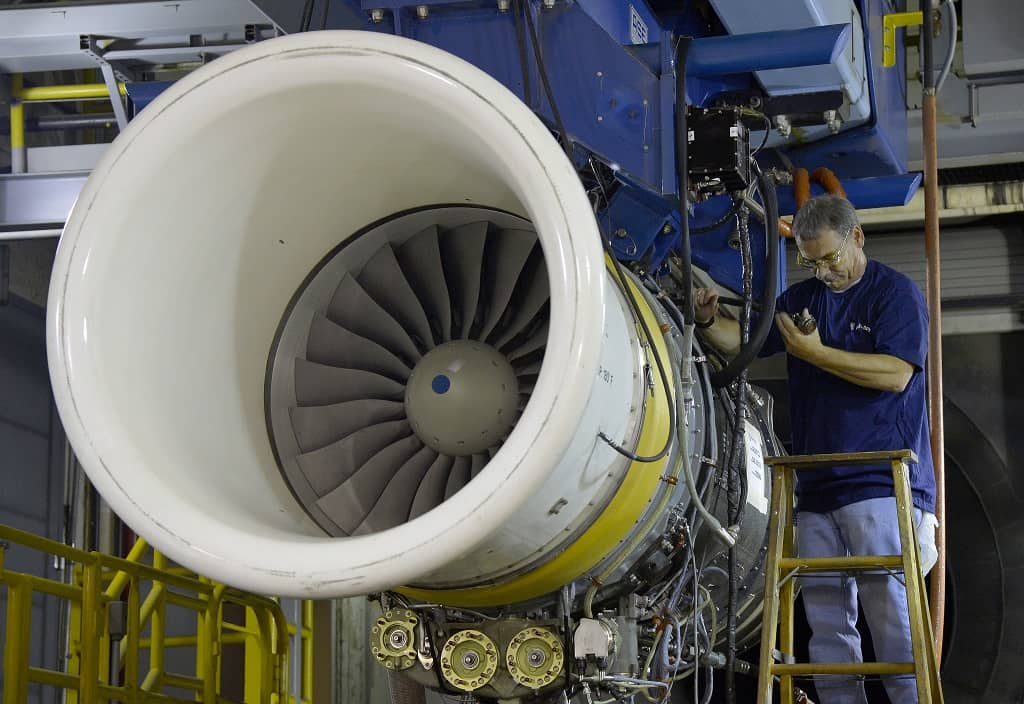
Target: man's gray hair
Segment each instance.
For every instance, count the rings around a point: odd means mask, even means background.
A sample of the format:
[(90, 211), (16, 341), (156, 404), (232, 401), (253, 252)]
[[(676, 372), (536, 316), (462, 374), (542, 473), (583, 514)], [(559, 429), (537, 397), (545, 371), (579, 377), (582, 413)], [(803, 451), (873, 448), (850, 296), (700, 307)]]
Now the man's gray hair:
[(794, 218), (792, 229), (795, 237), (801, 240), (809, 241), (818, 239), (822, 232), (829, 229), (835, 231), (839, 237), (843, 237), (848, 231), (859, 224), (855, 209), (847, 199), (837, 195), (825, 194), (810, 199), (799, 209)]

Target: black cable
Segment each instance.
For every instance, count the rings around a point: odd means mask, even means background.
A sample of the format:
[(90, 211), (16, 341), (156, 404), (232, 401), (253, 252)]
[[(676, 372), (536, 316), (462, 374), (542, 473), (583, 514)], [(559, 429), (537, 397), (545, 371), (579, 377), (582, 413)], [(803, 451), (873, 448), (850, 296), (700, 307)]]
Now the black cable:
[(330, 0), (323, 0), (324, 2), (321, 18), (320, 29), (325, 31), (327, 27), (328, 13)]
[[(739, 306), (743, 306), (746, 302), (741, 299), (723, 296), (719, 296), (718, 300), (720, 304)], [(752, 302), (751, 306), (754, 311), (761, 312), (762, 308), (761, 304), (757, 302)]]
[(302, 32), (309, 31), (315, 0), (306, 0), (303, 8), (303, 12), (300, 21), (300, 31)]
[(688, 203), (688, 157), (686, 89), (686, 63), (690, 41), (688, 37), (681, 37), (676, 40), (674, 56), (675, 62), (675, 149), (677, 180), (677, 192), (681, 225), (680, 232), (680, 281), (684, 294), (683, 318), (686, 325), (693, 325), (694, 319), (692, 252), (690, 239)]
[(523, 100), (527, 105), (532, 107), (532, 88), (530, 76), (529, 63), (527, 53), (524, 20), (520, 0), (514, 0), (513, 7), (513, 16), (523, 84)]
[(766, 245), (767, 251), (764, 283), (760, 301), (762, 312), (757, 321), (748, 343), (741, 345), (739, 352), (723, 369), (717, 371), (711, 375), (711, 384), (716, 388), (726, 387), (739, 376), (740, 372), (750, 364), (760, 351), (774, 323), (774, 317), (776, 297), (776, 286), (779, 270), (779, 260), (778, 203), (774, 183), (768, 173), (759, 173), (758, 178), (758, 187), (764, 204), (765, 216)]
[(619, 262), (611, 248), (610, 241), (605, 235), (599, 221), (598, 228), (602, 231), (601, 235), (602, 242), (619, 280), (620, 288), (631, 306), (636, 321), (640, 326), (654, 358), (665, 395), (669, 413), (669, 426), (665, 444), (656, 455), (642, 456), (631, 452), (618, 444), (602, 431), (597, 435), (619, 454), (635, 462), (649, 463), (656, 462), (667, 456), (671, 450), (676, 432), (676, 408), (673, 402), (674, 392), (668, 379), (661, 356), (658, 352), (655, 339), (642, 314), (642, 310), (629, 285)]
[(765, 122), (765, 133), (760, 144), (750, 155), (750, 159), (752, 159), (763, 150), (767, 142), (771, 132), (772, 126), (771, 119), (766, 115), (760, 112), (760, 116)]
[[(739, 468), (745, 461), (745, 455), (739, 450), (744, 440), (744, 411), (746, 404), (747, 368), (743, 367), (735, 386), (734, 408), (735, 414), (732, 443), (729, 454), (730, 460), (727, 466), (727, 486), (728, 520), (730, 527), (739, 525), (740, 518), (740, 489), (738, 479)], [(738, 570), (736, 546), (731, 545), (728, 552), (727, 644), (725, 680), (727, 704), (735, 704), (735, 662), (737, 650), (737, 630), (736, 625), (738, 593)], [(741, 313), (740, 324), (741, 347), (749, 345), (752, 296), (752, 256), (747, 211), (740, 213), (739, 231), (741, 248), (744, 306)]]
[(708, 232), (717, 228), (724, 224), (734, 217), (739, 210), (743, 202), (743, 194), (733, 196), (733, 203), (729, 210), (717, 220), (710, 224), (690, 229), (690, 234), (702, 234)]
[[(693, 574), (693, 585), (691, 591), (693, 616), (692, 621), (694, 636), (693, 673), (694, 681), (694, 692), (696, 696), (699, 691), (699, 666), (701, 655), (700, 651), (697, 625), (698, 619), (702, 618), (699, 597), (699, 591), (702, 574), (698, 569), (695, 553), (691, 550), (691, 555)], [(688, 537), (688, 543), (692, 544), (694, 540), (691, 528), (684, 523)], [(708, 642), (708, 651), (710, 651), (713, 644)], [(695, 704), (697, 698), (695, 695)]]
[[(556, 125), (560, 135), (563, 148), (571, 159), (573, 147), (557, 106), (547, 73), (543, 58), (538, 34), (529, 5), (529, 0), (523, 3), (523, 12), (525, 16), (531, 37), (535, 59), (542, 85), (553, 114)], [(517, 4), (521, 0), (514, 0)]]

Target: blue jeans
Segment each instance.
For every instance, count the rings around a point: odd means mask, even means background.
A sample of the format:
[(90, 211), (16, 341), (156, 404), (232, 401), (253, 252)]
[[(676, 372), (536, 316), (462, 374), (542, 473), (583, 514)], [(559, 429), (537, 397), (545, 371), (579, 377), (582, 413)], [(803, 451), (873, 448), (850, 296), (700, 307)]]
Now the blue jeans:
[[(810, 642), (810, 661), (815, 662), (862, 662), (861, 639), (856, 626), (858, 618), (858, 594), (871, 634), (878, 662), (913, 662), (905, 586), (891, 575), (860, 575), (855, 578), (841, 575), (802, 577), (800, 586), (812, 635)], [(895, 497), (861, 501), (828, 513), (799, 512), (796, 517), (798, 550), (801, 557), (821, 557), (901, 554)], [(818, 704), (867, 704), (861, 677), (835, 676), (816, 676), (815, 683), (819, 696)], [(914, 675), (899, 675), (881, 678), (893, 704), (909, 704), (918, 702)], [(934, 528), (926, 529), (920, 537), (921, 545), (934, 544)], [(915, 522), (921, 528), (923, 512), (914, 508)]]

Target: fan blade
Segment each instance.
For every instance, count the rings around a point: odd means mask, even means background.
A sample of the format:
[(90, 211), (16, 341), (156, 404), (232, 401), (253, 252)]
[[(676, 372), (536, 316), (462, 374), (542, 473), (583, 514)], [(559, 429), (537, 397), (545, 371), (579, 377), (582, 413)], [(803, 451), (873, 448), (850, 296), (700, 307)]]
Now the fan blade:
[(546, 320), (530, 337), (511, 350), (506, 353), (508, 358), (513, 361), (541, 349), (546, 345), (548, 333), (548, 324)]
[(415, 497), (409, 515), (409, 520), (416, 518), (442, 503), (445, 498), (445, 490), (448, 477), (454, 463), (454, 458), (448, 455), (437, 454), (434, 460), (417, 489)]
[(481, 221), (460, 226), (444, 233), (441, 239), (441, 246), (447, 279), (453, 304), (453, 315), (460, 324), (457, 336), (468, 340), (475, 319), (479, 301), (483, 256), (487, 238), (488, 222)]
[(418, 296), (428, 317), (437, 321), (440, 328), (440, 342), (451, 340), (451, 303), (441, 257), (437, 226), (432, 226), (415, 235), (402, 245), (396, 252), (398, 260), (410, 284)]
[(471, 470), (470, 475), (471, 479), (476, 477), (484, 468), (489, 460), (489, 457), (483, 454), (477, 453), (472, 456)]
[(362, 428), (388, 421), (405, 419), (405, 411), (403, 402), (366, 399), (323, 406), (300, 407), (290, 409), (292, 425), (298, 444), (303, 452), (310, 452), (342, 439)]
[(366, 427), (349, 435), (341, 440), (314, 451), (302, 454), (296, 457), (297, 463), (316, 494), (321, 497), (341, 485), (355, 473), (361, 466), (382, 449), (411, 434), (411, 428), (405, 420), (388, 422)]
[(492, 237), (486, 253), (487, 275), (484, 279), (490, 282), (487, 298), (488, 313), (477, 339), (486, 340), (505, 312), (516, 286), (530, 255), (538, 241), (535, 233), (527, 230), (509, 230), (500, 230)]
[(386, 244), (369, 260), (358, 277), (359, 284), (407, 331), (414, 333), (421, 340), (420, 349), (431, 349), (434, 345), (433, 334), (424, 309), (405, 276), (390, 244)]
[(471, 461), (469, 457), (465, 456), (460, 456), (455, 458), (455, 463), (449, 475), (445, 491), (445, 500), (451, 497), (467, 484), (471, 479)]
[(398, 356), (404, 357), (405, 361), (414, 363), (422, 356), (403, 326), (371, 297), (350, 274), (346, 273), (327, 308), (327, 317), (341, 326), (361, 336), (376, 342)]
[(379, 499), (389, 482), (404, 464), (410, 460), (424, 445), (414, 435), (399, 440), (381, 450), (357, 469), (355, 474), (350, 477), (342, 484), (318, 500), (317, 504), (342, 530), (350, 535), (363, 521)]
[(327, 366), (303, 359), (296, 358), (294, 368), (296, 399), (300, 406), (320, 406), (364, 399), (377, 399), (399, 401), (404, 400), (404, 385), (387, 377), (359, 369), (350, 369)]
[(405, 523), (408, 519), (417, 490), (437, 455), (435, 451), (423, 445), (418, 452), (404, 464), (391, 479), (370, 512), (352, 534), (356, 535), (381, 531)]
[(377, 373), (403, 382), (408, 379), (410, 368), (401, 360), (383, 347), (340, 326), (317, 313), (311, 326), (307, 347), (307, 360), (321, 364), (337, 367), (354, 368)]
[(521, 282), (522, 294), (519, 293), (520, 286), (517, 286), (515, 301), (516, 309), (510, 320), (491, 344), (495, 347), (501, 349), (510, 341), (526, 329), (541, 311), (549, 299), (550, 295), (546, 267), (542, 257), (529, 277)]
[(535, 376), (539, 374), (542, 366), (542, 360), (537, 360), (520, 368), (516, 368), (515, 372), (517, 376)]

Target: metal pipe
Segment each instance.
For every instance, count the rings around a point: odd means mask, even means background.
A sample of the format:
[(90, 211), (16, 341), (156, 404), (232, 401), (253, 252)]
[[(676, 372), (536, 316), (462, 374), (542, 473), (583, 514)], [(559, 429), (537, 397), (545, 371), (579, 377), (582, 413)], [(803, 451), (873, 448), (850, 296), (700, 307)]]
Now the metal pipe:
[(925, 0), (923, 4), (923, 92), (922, 115), (925, 205), (925, 244), (927, 264), (926, 296), (930, 320), (928, 357), (929, 413), (931, 424), (931, 445), (936, 487), (936, 515), (938, 522), (935, 539), (938, 559), (933, 569), (929, 599), (936, 657), (941, 659), (944, 621), (946, 568), (945, 549), (945, 501), (943, 387), (942, 370), (941, 285), (940, 242), (939, 238), (935, 76), (932, 64), (932, 42), (931, 20), (934, 10), (934, 0)]
[(20, 96), (23, 91), (23, 78), (21, 74), (14, 74), (12, 77), (10, 107), (10, 125), (12, 173), (26, 173), (27, 167), (25, 136), (24, 107)]
[(30, 131), (39, 130), (67, 130), (110, 127), (116, 125), (116, 117), (111, 113), (96, 115), (76, 115), (42, 116), (28, 120), (28, 127)]
[[(110, 93), (105, 83), (96, 84), (39, 86), (26, 88), (22, 87), (16, 92), (11, 92), (25, 102), (51, 102), (71, 100), (109, 99)], [(127, 89), (125, 84), (121, 81), (118, 85), (119, 93), (123, 96), (127, 96)]]

